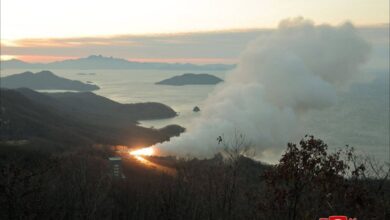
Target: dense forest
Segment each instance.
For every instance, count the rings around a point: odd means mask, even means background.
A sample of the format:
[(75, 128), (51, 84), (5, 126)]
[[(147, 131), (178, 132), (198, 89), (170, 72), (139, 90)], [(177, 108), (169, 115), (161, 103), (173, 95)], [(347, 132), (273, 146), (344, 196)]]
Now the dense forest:
[(198, 159), (194, 158), (178, 159), (170, 157), (149, 157), (150, 160), (174, 169), (175, 173), (167, 173), (145, 166), (130, 158), (123, 158), (122, 162), (124, 179), (111, 176), (108, 157), (117, 155), (111, 147), (102, 145), (93, 145), (52, 152), (21, 143), (3, 144), (0, 149), (0, 219), (7, 219), (281, 219), (316, 219), (320, 217), (341, 214), (362, 219), (389, 219), (390, 209), (390, 185), (388, 167), (356, 155), (351, 147), (347, 147), (341, 151), (330, 153), (325, 143), (313, 137), (306, 137), (297, 145), (290, 143), (280, 161), (274, 165), (267, 165), (244, 156), (248, 148), (243, 145), (234, 145), (226, 143), (223, 151), (210, 159)]

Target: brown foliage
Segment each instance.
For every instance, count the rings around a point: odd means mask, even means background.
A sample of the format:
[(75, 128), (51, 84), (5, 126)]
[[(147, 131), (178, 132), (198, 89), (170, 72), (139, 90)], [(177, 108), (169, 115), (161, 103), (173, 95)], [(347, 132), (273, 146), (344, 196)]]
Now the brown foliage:
[(390, 184), (388, 180), (389, 173), (385, 166), (379, 165), (373, 160), (357, 156), (351, 147), (329, 154), (327, 145), (320, 140), (313, 137), (306, 137), (297, 145), (289, 143), (284, 154), (277, 165), (265, 165), (247, 157), (250, 147), (244, 136), (238, 135), (231, 142), (224, 138), (220, 143), (224, 145), (224, 151), (210, 159), (197, 159), (177, 160), (173, 158), (155, 158), (154, 162), (163, 161), (165, 165), (176, 169), (176, 175), (172, 176), (145, 168), (130, 159), (123, 159), (123, 169), (126, 179), (113, 179), (109, 174), (108, 157), (114, 153), (103, 146), (87, 147), (83, 149), (74, 149), (59, 153), (47, 152), (43, 154), (34, 151), (39, 148), (16, 150), (15, 145), (0, 154), (0, 219), (282, 219), (314, 219), (335, 214), (341, 214), (362, 219), (388, 219), (390, 207)]
[[(280, 162), (267, 172), (264, 177), (267, 184), (266, 191), (266, 200), (260, 202), (260, 209), (274, 218), (279, 219), (311, 219), (341, 213), (344, 215), (355, 216), (366, 219), (383, 219), (387, 212), (381, 200), (373, 193), (372, 189), (376, 181), (366, 178), (366, 165), (362, 163), (358, 163), (353, 148), (346, 147), (344, 151), (339, 150), (333, 153), (328, 153), (328, 147), (322, 140), (316, 139), (312, 136), (309, 136), (299, 142), (299, 146), (289, 143), (286, 151), (280, 160)], [(387, 175), (383, 181), (388, 184)]]

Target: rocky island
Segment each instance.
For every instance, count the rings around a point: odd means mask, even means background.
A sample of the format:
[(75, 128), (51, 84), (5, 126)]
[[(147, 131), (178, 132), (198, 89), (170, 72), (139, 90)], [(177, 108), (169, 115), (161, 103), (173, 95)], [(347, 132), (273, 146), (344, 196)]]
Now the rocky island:
[(196, 105), (193, 109), (193, 112), (199, 112), (200, 110), (201, 109), (197, 106)]
[(80, 81), (72, 80), (60, 77), (49, 71), (44, 71), (33, 73), (28, 71), (18, 74), (16, 74), (4, 77), (1, 78), (1, 87), (11, 89), (16, 88), (20, 88), (24, 87), (36, 90), (63, 90), (84, 91), (89, 91), (98, 90), (99, 88), (98, 86), (91, 84), (84, 83)]
[(185, 74), (177, 76), (172, 77), (158, 82), (155, 84), (164, 85), (180, 86), (187, 85), (214, 85), (219, 83), (223, 81), (223, 80), (213, 75), (207, 74), (203, 74), (185, 73)]

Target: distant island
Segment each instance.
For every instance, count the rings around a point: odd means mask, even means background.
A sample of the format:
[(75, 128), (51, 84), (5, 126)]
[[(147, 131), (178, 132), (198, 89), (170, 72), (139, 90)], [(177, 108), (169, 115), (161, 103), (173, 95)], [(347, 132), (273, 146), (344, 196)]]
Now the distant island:
[(89, 91), (98, 90), (99, 88), (98, 86), (91, 84), (84, 83), (80, 81), (72, 80), (57, 76), (53, 73), (49, 71), (42, 71), (35, 73), (29, 72), (25, 72), (4, 77), (1, 78), (1, 82), (0, 86), (4, 88), (11, 88), (9, 89), (18, 88), (24, 88), (22, 87), (38, 90), (64, 90), (85, 91)]
[(57, 61), (48, 63), (31, 63), (16, 59), (1, 61), (1, 68), (4, 69), (77, 69), (81, 70), (92, 69), (147, 69), (170, 70), (228, 70), (232, 69), (236, 66), (232, 64), (206, 64), (202, 65), (186, 63), (171, 63), (149, 62), (142, 62), (130, 61), (125, 59), (110, 57), (99, 55), (92, 55), (87, 57), (75, 59), (70, 59), (61, 61)]
[(172, 77), (158, 82), (155, 84), (164, 85), (182, 86), (185, 85), (214, 85), (219, 83), (223, 81), (223, 80), (215, 76), (208, 74), (203, 74), (185, 73), (185, 74), (177, 76)]
[(96, 73), (77, 73), (77, 75), (83, 75), (81, 76), (92, 75), (96, 75)]

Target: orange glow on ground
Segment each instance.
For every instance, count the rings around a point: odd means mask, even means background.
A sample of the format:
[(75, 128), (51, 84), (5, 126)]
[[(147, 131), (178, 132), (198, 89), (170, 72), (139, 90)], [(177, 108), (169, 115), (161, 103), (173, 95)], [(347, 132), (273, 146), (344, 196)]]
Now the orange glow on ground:
[(137, 155), (133, 155), (135, 159), (141, 163), (142, 164), (151, 169), (153, 169), (170, 175), (174, 175), (176, 174), (176, 170), (172, 168), (164, 166), (161, 165), (148, 160), (148, 159), (142, 156)]
[(155, 150), (152, 145), (152, 147), (148, 147), (139, 149), (138, 150), (130, 151), (130, 155), (137, 156), (153, 156), (155, 154)]
[(137, 150), (129, 151), (129, 154), (134, 158), (141, 164), (142, 164), (150, 169), (159, 170), (157, 171), (163, 172), (170, 175), (174, 175), (176, 174), (176, 170), (172, 168), (165, 166), (159, 164), (151, 161), (148, 157), (155, 156), (157, 153), (157, 149), (152, 146), (150, 147), (142, 148)]

